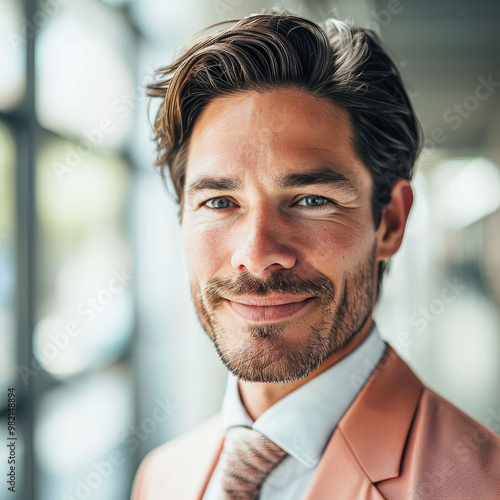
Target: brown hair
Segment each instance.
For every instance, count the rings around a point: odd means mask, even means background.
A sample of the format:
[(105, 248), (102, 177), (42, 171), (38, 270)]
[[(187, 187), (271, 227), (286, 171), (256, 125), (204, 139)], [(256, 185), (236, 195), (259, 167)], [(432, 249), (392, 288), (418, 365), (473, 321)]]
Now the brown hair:
[[(186, 160), (189, 138), (196, 118), (209, 101), (217, 97), (249, 90), (262, 91), (286, 88), (298, 89), (314, 96), (328, 99), (346, 109), (351, 117), (354, 134), (354, 150), (371, 172), (374, 184), (372, 195), (372, 209), (375, 227), (379, 225), (383, 208), (390, 201), (393, 184), (400, 178), (412, 179), (415, 162), (422, 148), (422, 133), (398, 69), (383, 47), (378, 37), (373, 31), (332, 19), (326, 20), (324, 28), (304, 18), (284, 12), (279, 14), (263, 14), (246, 17), (230, 27), (209, 35), (187, 47), (172, 64), (159, 68), (156, 73), (157, 80), (148, 86), (148, 97), (160, 97), (163, 101), (156, 116), (154, 131), (158, 154), (156, 163), (166, 184), (165, 166), (168, 168), (182, 215)], [(379, 287), (387, 264), (383, 261), (379, 268)]]

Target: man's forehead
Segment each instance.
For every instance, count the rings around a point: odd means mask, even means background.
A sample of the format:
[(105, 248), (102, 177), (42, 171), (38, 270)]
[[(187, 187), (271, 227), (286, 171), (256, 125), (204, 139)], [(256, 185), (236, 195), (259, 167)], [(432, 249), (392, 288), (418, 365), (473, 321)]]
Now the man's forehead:
[[(239, 136), (252, 139), (253, 144), (271, 146), (275, 148), (316, 148), (327, 147), (329, 143), (351, 145), (353, 133), (350, 114), (344, 108), (328, 99), (314, 96), (299, 90), (287, 89), (280, 89), (263, 92), (249, 91), (215, 98), (209, 101), (196, 119), (191, 134), (189, 149), (203, 147), (207, 144), (221, 152), (229, 145), (226, 139), (230, 137), (235, 138)], [(230, 153), (235, 151), (229, 147)], [(243, 149), (238, 153), (246, 153)]]
[(314, 97), (297, 90), (275, 90), (264, 93), (244, 93), (231, 97), (217, 98), (209, 103), (197, 119), (190, 140), (186, 164), (185, 190), (199, 189), (201, 178), (225, 178), (226, 187), (231, 182), (233, 188), (240, 188), (252, 175), (259, 174), (261, 182), (284, 188), (299, 184), (311, 184), (311, 176), (315, 176), (318, 183), (334, 183), (347, 189), (349, 184), (356, 186), (360, 169), (367, 170), (354, 151), (351, 123), (349, 113), (325, 99)]

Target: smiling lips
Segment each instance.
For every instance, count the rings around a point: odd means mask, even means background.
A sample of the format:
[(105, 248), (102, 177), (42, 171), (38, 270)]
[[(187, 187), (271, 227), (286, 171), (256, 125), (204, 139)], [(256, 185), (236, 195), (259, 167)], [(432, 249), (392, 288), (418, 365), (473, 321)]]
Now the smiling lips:
[(263, 322), (276, 321), (291, 316), (307, 305), (311, 301), (313, 297), (307, 296), (300, 296), (288, 294), (276, 294), (278, 295), (259, 296), (253, 295), (243, 296), (239, 296), (230, 300), (226, 299), (230, 306), (238, 315), (247, 320), (255, 322)]

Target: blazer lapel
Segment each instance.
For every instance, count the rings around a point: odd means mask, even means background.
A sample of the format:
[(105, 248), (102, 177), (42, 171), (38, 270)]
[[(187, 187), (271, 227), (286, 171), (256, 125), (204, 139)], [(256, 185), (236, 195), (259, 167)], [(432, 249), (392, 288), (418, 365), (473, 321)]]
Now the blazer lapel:
[(382, 496), (363, 472), (342, 434), (336, 430), (329, 442), (306, 494), (305, 500), (384, 500)]
[(379, 500), (384, 499), (372, 483), (396, 477), (400, 474), (400, 465), (407, 437), (423, 386), (414, 374), (389, 346), (379, 365), (349, 409), (339, 423), (325, 450), (306, 496), (306, 500), (318, 500), (335, 498), (337, 500)]

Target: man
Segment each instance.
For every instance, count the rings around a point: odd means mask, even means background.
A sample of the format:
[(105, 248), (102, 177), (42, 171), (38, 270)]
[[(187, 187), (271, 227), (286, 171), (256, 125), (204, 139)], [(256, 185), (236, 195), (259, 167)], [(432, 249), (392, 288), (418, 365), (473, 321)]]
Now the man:
[(413, 199), (410, 181), (421, 144), (420, 129), (397, 69), (372, 31), (330, 20), (324, 30), (311, 21), (284, 13), (252, 16), (193, 44), (172, 64), (159, 71), (160, 80), (150, 86), (150, 96), (163, 98), (155, 124), (159, 167), (167, 167), (179, 200), (182, 232), (190, 270), (190, 286), (198, 317), (230, 374), (221, 412), (192, 432), (154, 450), (147, 456), (136, 475), (133, 500), (246, 498), (277, 499), (500, 499), (500, 438), (425, 387), (378, 334), (372, 316), (387, 262), (400, 246)]

